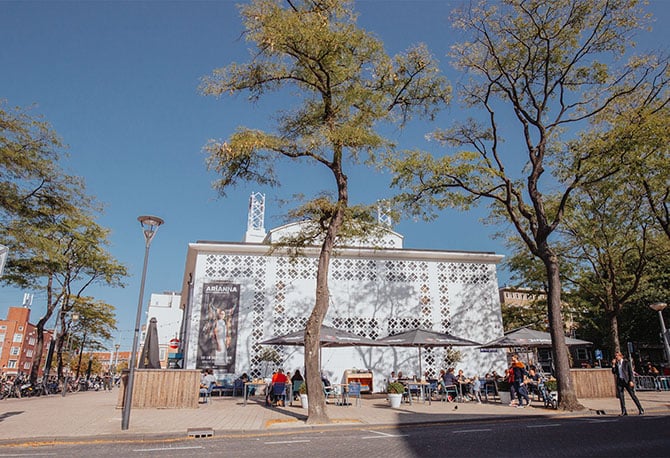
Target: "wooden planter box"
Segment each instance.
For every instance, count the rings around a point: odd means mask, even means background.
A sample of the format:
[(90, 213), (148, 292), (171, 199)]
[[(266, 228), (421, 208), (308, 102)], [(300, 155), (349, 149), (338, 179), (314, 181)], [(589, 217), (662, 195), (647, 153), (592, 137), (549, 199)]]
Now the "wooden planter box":
[[(200, 370), (136, 369), (133, 389), (132, 408), (197, 408), (199, 399)], [(129, 371), (125, 370), (122, 376), (122, 384), (117, 401), (117, 408), (123, 407), (127, 378)]]
[(616, 394), (616, 390), (614, 378), (610, 368), (596, 368), (592, 369), (571, 369), (571, 375), (574, 388), (578, 399), (597, 398), (603, 398), (614, 397)]

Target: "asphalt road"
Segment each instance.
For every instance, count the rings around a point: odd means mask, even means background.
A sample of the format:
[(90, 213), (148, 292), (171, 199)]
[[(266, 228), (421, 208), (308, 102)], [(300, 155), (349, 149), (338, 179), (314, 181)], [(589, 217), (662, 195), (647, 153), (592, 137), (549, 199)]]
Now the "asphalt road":
[(35, 447), (28, 446), (0, 448), (0, 457), (16, 456), (111, 457), (159, 456), (164, 457), (193, 457), (216, 456), (257, 458), (320, 457), (388, 458), (399, 457), (525, 457), (657, 457), (670, 456), (670, 416), (659, 415), (620, 417), (562, 418), (558, 419), (534, 418), (493, 421), (479, 421), (398, 427), (360, 428), (327, 427), (314, 431), (288, 431), (265, 434), (233, 435), (196, 439), (149, 442), (76, 443)]

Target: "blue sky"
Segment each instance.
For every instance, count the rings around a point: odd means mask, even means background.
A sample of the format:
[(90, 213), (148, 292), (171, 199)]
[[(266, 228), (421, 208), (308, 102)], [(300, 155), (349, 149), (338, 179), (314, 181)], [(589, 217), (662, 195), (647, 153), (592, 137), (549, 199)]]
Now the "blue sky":
[[(111, 253), (129, 268), (130, 276), (124, 289), (94, 288), (89, 293), (116, 306), (120, 329), (115, 340), (127, 349), (131, 346), (145, 243), (136, 217), (151, 213), (166, 220), (152, 244), (145, 293), (145, 305), (151, 292), (178, 291), (182, 282), (187, 244), (199, 240), (240, 241), (246, 229), (248, 197), (253, 190), (266, 193), (266, 229), (282, 224), (282, 210), (275, 201), (296, 193), (333, 188), (330, 180), (319, 168), (283, 169), (281, 189), (265, 189), (250, 184), (235, 188), (220, 199), (210, 185), (216, 177), (206, 170), (202, 148), (209, 138), (225, 138), (239, 126), (269, 127), (274, 112), (287, 104), (286, 94), (276, 94), (252, 106), (244, 96), (217, 99), (200, 95), (197, 88), (201, 77), (232, 62), (247, 62), (249, 44), (239, 37), (242, 29), (235, 1), (128, 1), (116, 2), (94, 1), (0, 1), (0, 96), (11, 106), (33, 106), (32, 113), (43, 115), (68, 146), (69, 156), (62, 165), (71, 174), (85, 177), (88, 192), (107, 206), (98, 223), (111, 229)], [(447, 19), (454, 1), (381, 1), (358, 1), (359, 25), (379, 35), (392, 55), (418, 42), (426, 42), (453, 84), (460, 76), (450, 68), (446, 54), (457, 38)], [(402, 221), (394, 228), (405, 236), (405, 248), (507, 252), (501, 242), (491, 238), (494, 228), (482, 225), (483, 210), (464, 213), (450, 210), (434, 222)], [(388, 176), (361, 169), (349, 169), (351, 202), (373, 202), (388, 195)], [(435, 149), (436, 145), (425, 143), (424, 135), (460, 113), (455, 103), (434, 124), (418, 122), (391, 134), (401, 147)], [(668, 27), (657, 26), (670, 23), (670, 2), (656, 0), (650, 6), (658, 24), (643, 43), (667, 49), (670, 42)], [(7, 307), (20, 305), (24, 292), (34, 293), (32, 322), (44, 313), (44, 295), (39, 293), (0, 286), (0, 316), (5, 316)], [(508, 274), (499, 272), (503, 284)]]

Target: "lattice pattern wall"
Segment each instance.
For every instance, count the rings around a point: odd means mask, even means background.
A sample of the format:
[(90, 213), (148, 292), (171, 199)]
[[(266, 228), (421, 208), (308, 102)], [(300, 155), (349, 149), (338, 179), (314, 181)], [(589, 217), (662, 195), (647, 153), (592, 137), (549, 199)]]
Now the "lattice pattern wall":
[[(402, 260), (334, 258), (331, 263), (330, 277), (331, 297), (343, 294), (341, 285), (346, 282), (361, 284), (375, 283), (382, 287), (396, 285), (407, 285), (414, 294), (408, 299), (412, 308), (404, 314), (391, 316), (371, 316), (367, 313), (362, 313), (358, 316), (345, 316), (332, 305), (328, 316), (336, 316), (330, 322), (338, 328), (373, 339), (419, 327), (446, 332), (450, 331), (451, 321), (450, 289), (455, 285), (480, 285), (487, 288), (495, 278), (495, 264), (485, 264)], [(210, 254), (205, 257), (205, 272), (208, 279), (233, 281), (253, 286), (253, 304), (239, 304), (242, 308), (251, 306), (251, 317), (252, 329), (240, 332), (250, 332), (252, 353), (249, 357), (251, 377), (261, 376), (262, 363), (258, 358), (261, 346), (257, 343), (270, 336), (264, 335), (267, 328), (274, 336), (305, 329), (307, 316), (298, 316), (287, 302), (288, 286), (300, 280), (315, 281), (317, 262), (316, 258), (294, 258), (275, 256), (218, 255)], [(454, 354), (441, 349), (423, 349), (423, 367), (432, 375), (437, 374), (440, 368), (454, 364), (449, 358)], [(371, 305), (380, 300), (371, 288), (369, 299)], [(313, 290), (303, 292), (305, 297), (313, 297)], [(264, 321), (267, 316), (271, 317), (270, 325)], [(280, 355), (284, 356), (284, 349), (278, 348)]]

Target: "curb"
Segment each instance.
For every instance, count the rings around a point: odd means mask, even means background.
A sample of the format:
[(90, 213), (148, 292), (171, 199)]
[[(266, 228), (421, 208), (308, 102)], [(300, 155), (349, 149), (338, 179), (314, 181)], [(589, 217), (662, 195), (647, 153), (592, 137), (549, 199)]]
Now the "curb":
[[(328, 424), (314, 425), (303, 425), (286, 428), (274, 428), (263, 430), (213, 430), (211, 434), (199, 437), (188, 434), (192, 430), (211, 430), (211, 428), (188, 428), (182, 433), (143, 433), (111, 434), (79, 437), (75, 436), (37, 437), (26, 439), (10, 439), (0, 440), (0, 448), (25, 447), (40, 447), (64, 444), (126, 443), (169, 442), (177, 442), (223, 438), (264, 437), (284, 436), (288, 433), (297, 434), (303, 434), (333, 430), (359, 430), (363, 428), (389, 429), (451, 424), (457, 423), (470, 424), (486, 421), (491, 422), (491, 417), (473, 416), (467, 417), (451, 418), (435, 421), (428, 421), (374, 424), (350, 423), (345, 424), (336, 422)], [(520, 419), (547, 418), (553, 419), (604, 416), (618, 417), (618, 412), (599, 411), (595, 409), (587, 409), (579, 412), (549, 412), (532, 415), (520, 415), (510, 414), (502, 415), (494, 421), (501, 422), (512, 422)], [(663, 408), (654, 408), (645, 410), (645, 414), (658, 413), (668, 413), (670, 405)]]

